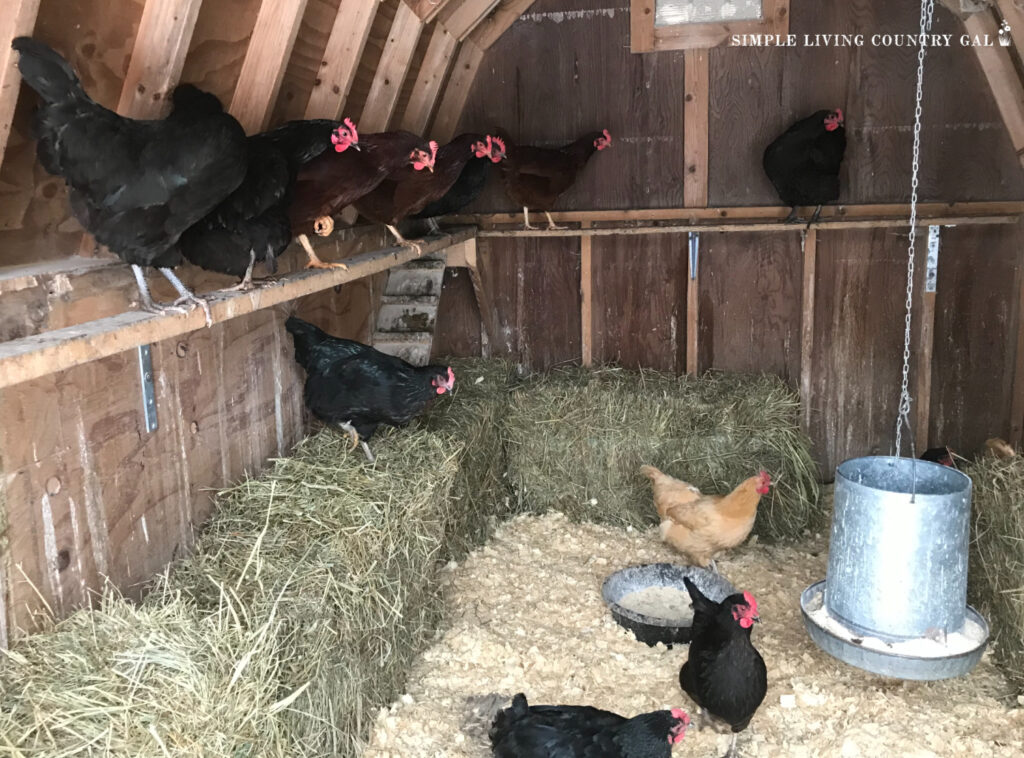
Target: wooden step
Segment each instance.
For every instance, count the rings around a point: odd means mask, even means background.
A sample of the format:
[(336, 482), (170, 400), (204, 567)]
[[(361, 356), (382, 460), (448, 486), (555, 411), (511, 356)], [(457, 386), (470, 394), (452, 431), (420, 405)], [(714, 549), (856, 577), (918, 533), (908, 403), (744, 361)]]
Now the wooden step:
[(439, 296), (444, 274), (443, 261), (441, 266), (428, 268), (421, 267), (411, 268), (405, 266), (397, 268), (390, 272), (385, 294), (399, 296), (405, 295), (412, 296)]
[(399, 299), (398, 302), (382, 302), (377, 321), (377, 331), (387, 333), (398, 332), (402, 333), (421, 332), (432, 332), (436, 321), (437, 309), (436, 300), (426, 303), (410, 302), (406, 299)]
[(382, 352), (401, 358), (414, 365), (419, 366), (425, 365), (429, 362), (432, 345), (432, 336), (429, 332), (407, 333), (383, 332), (378, 331), (374, 334), (373, 341), (374, 347)]

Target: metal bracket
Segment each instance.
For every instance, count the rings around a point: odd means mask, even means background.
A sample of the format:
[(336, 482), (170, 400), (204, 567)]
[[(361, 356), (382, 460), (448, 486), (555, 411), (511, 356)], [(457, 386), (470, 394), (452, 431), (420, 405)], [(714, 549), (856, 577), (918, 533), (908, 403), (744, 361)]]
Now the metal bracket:
[(935, 293), (937, 290), (937, 270), (940, 245), (940, 227), (937, 225), (929, 225), (926, 265), (925, 288), (925, 293)]
[(699, 232), (688, 232), (689, 263), (689, 277), (692, 281), (697, 279), (699, 256)]
[(143, 402), (143, 408), (147, 432), (151, 433), (158, 428), (157, 412), (150, 345), (141, 345), (138, 349), (138, 355)]

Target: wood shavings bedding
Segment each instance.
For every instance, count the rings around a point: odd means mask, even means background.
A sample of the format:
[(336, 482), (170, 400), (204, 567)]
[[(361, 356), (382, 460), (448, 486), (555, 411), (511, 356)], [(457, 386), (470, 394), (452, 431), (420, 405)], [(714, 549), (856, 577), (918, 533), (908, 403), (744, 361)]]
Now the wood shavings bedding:
[[(444, 573), (451, 620), (411, 671), (406, 694), (378, 715), (364, 758), (487, 758), (490, 754), (486, 734), (492, 714), (520, 690), (535, 704), (589, 704), (628, 715), (669, 707), (697, 710), (678, 686), (678, 671), (687, 654), (687, 646), (649, 648), (613, 622), (600, 597), (601, 584), (609, 573), (631, 564), (678, 560), (678, 556), (660, 542), (655, 529), (641, 532), (588, 524), (573, 524), (560, 514), (519, 518), (500, 526), (492, 540)], [(744, 758), (906, 757), (910, 758), (1017, 757), (1024, 754), (1024, 709), (1004, 706), (1009, 688), (988, 654), (968, 677), (933, 683), (892, 681), (847, 666), (821, 652), (806, 635), (799, 609), (800, 591), (825, 575), (827, 541), (819, 535), (798, 546), (747, 545), (718, 559), (719, 570), (736, 586), (755, 594), (762, 621), (752, 637), (768, 664), (770, 691), (738, 745)], [(691, 728), (673, 757), (721, 755), (728, 746), (729, 735)]]

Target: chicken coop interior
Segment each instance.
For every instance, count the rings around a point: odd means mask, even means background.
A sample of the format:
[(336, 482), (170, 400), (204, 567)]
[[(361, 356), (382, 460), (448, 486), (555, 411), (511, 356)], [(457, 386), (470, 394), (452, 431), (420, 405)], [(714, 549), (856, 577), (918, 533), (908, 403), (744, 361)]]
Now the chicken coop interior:
[(0, 33), (0, 756), (340, 756), (348, 758), (900, 757), (1024, 756), (1024, 310), (1024, 0), (628, 0), (4, 0)]

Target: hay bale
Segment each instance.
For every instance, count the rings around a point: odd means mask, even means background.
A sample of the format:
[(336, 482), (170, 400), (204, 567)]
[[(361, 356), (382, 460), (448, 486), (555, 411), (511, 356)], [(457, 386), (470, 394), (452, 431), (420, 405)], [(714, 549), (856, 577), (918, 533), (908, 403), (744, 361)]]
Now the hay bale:
[[(3, 668), (0, 731), (26, 755), (68, 755), (94, 745), (119, 747), (103, 754), (161, 756), (354, 756), (377, 709), (398, 694), (408, 666), (432, 639), (443, 613), (437, 574), (449, 535), (462, 532), (464, 512), (449, 495), (461, 450), (460, 442), (440, 433), (414, 430), (383, 436), (377, 444), (378, 465), (368, 465), (360, 449), (349, 453), (347, 438), (330, 429), (301, 443), (292, 457), (275, 461), (269, 473), (221, 493), (216, 511), (195, 552), (161, 580), (139, 609), (111, 597), (99, 612), (80, 612), (48, 633), (32, 636), (14, 649), (25, 662)], [(153, 725), (169, 752), (164, 753), (148, 729)]]
[(972, 478), (974, 515), (969, 568), (969, 600), (980, 608), (990, 622), (996, 658), (1001, 664), (1006, 675), (1020, 694), (1024, 694), (1024, 459), (1018, 457), (1003, 461), (988, 454), (966, 465), (965, 472)]
[(506, 424), (509, 474), (515, 493), (529, 510), (560, 510), (575, 518), (642, 527), (655, 521), (649, 483), (636, 469), (648, 462), (711, 493), (725, 493), (762, 467), (770, 472), (776, 485), (760, 505), (755, 532), (767, 538), (798, 537), (811, 522), (818, 506), (817, 472), (806, 436), (799, 429), (799, 400), (778, 377), (711, 373), (698, 378), (680, 377), (650, 371), (636, 372), (607, 368), (595, 370), (564, 369), (536, 378), (514, 393)]

